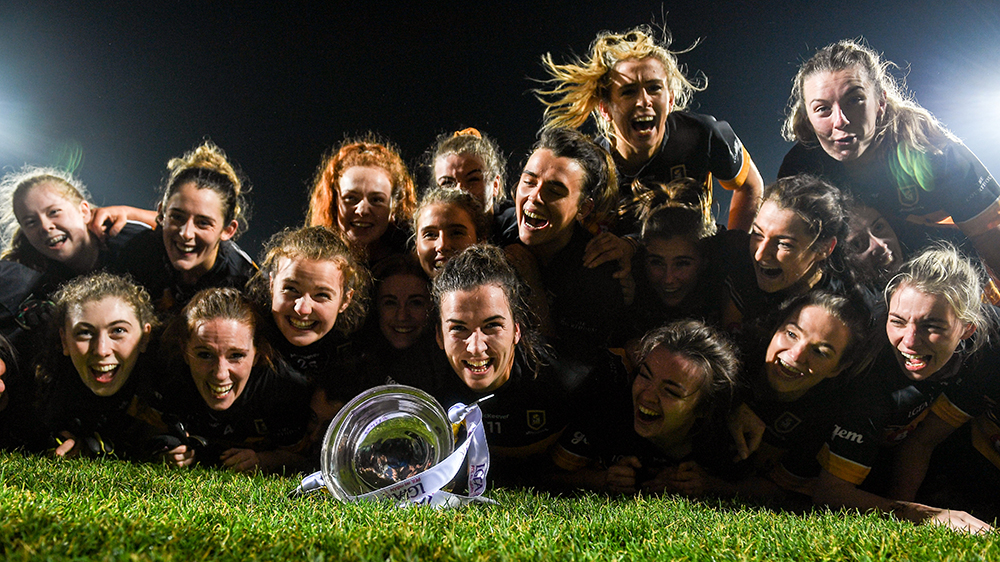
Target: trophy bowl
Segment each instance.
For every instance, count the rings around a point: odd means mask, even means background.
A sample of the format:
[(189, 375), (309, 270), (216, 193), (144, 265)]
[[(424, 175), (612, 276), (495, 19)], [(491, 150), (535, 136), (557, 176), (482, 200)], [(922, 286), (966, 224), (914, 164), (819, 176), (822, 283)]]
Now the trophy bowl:
[(420, 389), (402, 385), (383, 385), (365, 391), (346, 404), (332, 420), (324, 438), (321, 453), (321, 468), (327, 488), (336, 499), (343, 500), (385, 487), (429, 469), (447, 457), (454, 450), (454, 433), (446, 412), (434, 398)]

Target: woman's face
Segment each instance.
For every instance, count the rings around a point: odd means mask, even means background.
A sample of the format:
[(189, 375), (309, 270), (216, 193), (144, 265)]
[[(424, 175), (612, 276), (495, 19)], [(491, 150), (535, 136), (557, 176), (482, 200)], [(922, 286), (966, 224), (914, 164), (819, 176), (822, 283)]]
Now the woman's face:
[(341, 264), (336, 261), (281, 257), (277, 261), (276, 271), (271, 280), (271, 313), (279, 330), (289, 343), (301, 347), (317, 342), (332, 330), (340, 313), (344, 311), (350, 303), (352, 295), (344, 293), (344, 278)]
[(685, 237), (675, 236), (668, 239), (654, 238), (648, 241), (645, 247), (647, 253), (645, 263), (646, 273), (652, 287), (663, 304), (669, 307), (678, 307), (696, 286), (703, 261), (697, 243)]
[(63, 353), (70, 358), (82, 382), (95, 394), (103, 397), (112, 396), (126, 384), (140, 354), (145, 350), (151, 328), (150, 324), (142, 324), (138, 319), (132, 306), (119, 297), (106, 297), (99, 300), (93, 300), (68, 307), (65, 323), (60, 330)]
[(414, 275), (404, 273), (390, 276), (380, 283), (377, 299), (380, 331), (395, 349), (407, 349), (419, 340), (427, 326), (427, 320), (430, 307), (430, 299), (428, 282)]
[(252, 327), (237, 320), (222, 318), (215, 318), (198, 323), (190, 336), (185, 349), (185, 360), (189, 367), (193, 380), (200, 395), (210, 408), (217, 411), (223, 411), (232, 406), (242, 393), (249, 379), (255, 360), (255, 350)]
[(829, 244), (829, 250), (824, 251), (814, 250), (814, 236), (809, 233), (807, 223), (792, 210), (782, 208), (769, 199), (762, 204), (752, 226), (750, 236), (750, 251), (754, 261), (754, 267), (759, 288), (765, 292), (772, 293), (798, 286), (806, 289), (817, 283), (821, 275), (821, 262), (826, 259), (828, 252), (833, 249), (833, 244)]
[(21, 197), (14, 200), (13, 211), (21, 229), (30, 244), (40, 253), (47, 258), (73, 267), (74, 263), (84, 258), (84, 254), (91, 245), (90, 235), (87, 227), (92, 217), (92, 213), (87, 202), (73, 203), (65, 197), (59, 187), (53, 181), (44, 181), (29, 189)]
[(653, 349), (639, 366), (632, 387), (632, 394), (634, 410), (634, 429), (638, 435), (665, 449), (684, 440), (698, 417), (699, 404), (704, 392), (706, 373), (695, 363), (683, 355), (660, 346)]
[(365, 248), (377, 240), (387, 231), (391, 212), (392, 181), (388, 173), (383, 168), (366, 166), (352, 166), (345, 171), (339, 181), (337, 203), (338, 208), (337, 219), (339, 227), (355, 246)]
[(821, 146), (828, 155), (837, 160), (845, 163), (855, 161), (865, 155), (875, 137), (878, 123), (884, 113), (886, 102), (884, 92), (878, 92), (859, 68), (849, 68), (836, 71), (819, 71), (807, 77), (803, 83), (803, 95), (806, 114)]
[(851, 333), (845, 324), (820, 306), (808, 305), (796, 311), (774, 333), (766, 352), (764, 369), (768, 384), (783, 400), (795, 400), (825, 379), (837, 376), (842, 370), (840, 361), (844, 351), (851, 341)]
[(666, 118), (673, 107), (673, 96), (669, 88), (668, 78), (662, 62), (654, 57), (626, 60), (616, 64), (610, 74), (610, 86), (607, 99), (600, 104), (599, 109), (602, 116), (611, 123), (615, 138), (615, 149), (624, 157), (634, 154), (650, 157), (660, 148), (666, 129)]
[(856, 225), (852, 223), (850, 236), (848, 242), (858, 253), (861, 260), (867, 263), (874, 271), (896, 271), (902, 264), (905, 258), (898, 238), (892, 227), (878, 211), (870, 207), (860, 207), (854, 215)]
[(975, 329), (974, 324), (961, 322), (954, 309), (942, 295), (925, 293), (904, 283), (899, 286), (890, 298), (889, 311), (886, 327), (888, 339), (894, 350), (898, 364), (907, 377), (916, 381), (928, 379), (940, 371), (952, 357), (961, 341), (971, 336)]
[(225, 222), (223, 202), (218, 193), (208, 188), (199, 188), (195, 182), (188, 182), (178, 187), (161, 209), (162, 233), (168, 259), (176, 270), (189, 274), (195, 280), (212, 269), (215, 264), (221, 242), (230, 239), (236, 232), (238, 225), (237, 221)]
[(481, 285), (470, 291), (453, 291), (442, 296), (440, 311), (440, 323), (437, 337), (439, 345), (445, 352), (454, 371), (470, 389), (482, 393), (491, 392), (502, 386), (509, 379), (515, 354), (516, 345), (520, 339), (520, 326), (515, 323), (503, 289), (495, 285)]
[(430, 278), (434, 278), (449, 259), (477, 242), (476, 228), (468, 212), (457, 206), (440, 203), (428, 205), (422, 208), (416, 222), (416, 253), (421, 266)]
[(499, 176), (492, 178), (485, 177), (488, 171), (482, 159), (475, 155), (466, 153), (460, 154), (453, 153), (440, 156), (434, 160), (434, 175), (437, 186), (446, 187), (455, 187), (469, 193), (482, 203), (484, 207), (496, 196), (499, 189)]

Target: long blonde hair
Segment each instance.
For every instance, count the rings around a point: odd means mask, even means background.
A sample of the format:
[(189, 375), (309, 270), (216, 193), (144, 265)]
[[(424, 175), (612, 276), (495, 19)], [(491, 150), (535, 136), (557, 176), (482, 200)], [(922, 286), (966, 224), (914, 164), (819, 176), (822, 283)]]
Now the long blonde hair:
[(694, 92), (704, 90), (708, 80), (702, 77), (697, 84), (687, 78), (677, 63), (676, 54), (686, 52), (695, 46), (676, 52), (668, 49), (671, 42), (670, 33), (663, 29), (661, 41), (657, 41), (655, 32), (648, 26), (643, 25), (621, 33), (602, 31), (592, 43), (586, 58), (575, 57), (566, 64), (554, 63), (551, 53), (544, 54), (541, 62), (551, 77), (543, 83), (550, 85), (551, 89), (535, 89), (534, 93), (546, 107), (543, 128), (580, 128), (591, 115), (601, 133), (610, 139), (613, 135), (613, 126), (599, 114), (599, 103), (609, 100), (612, 71), (619, 62), (653, 57), (661, 62), (667, 75), (667, 86), (673, 97), (673, 109), (685, 109)]

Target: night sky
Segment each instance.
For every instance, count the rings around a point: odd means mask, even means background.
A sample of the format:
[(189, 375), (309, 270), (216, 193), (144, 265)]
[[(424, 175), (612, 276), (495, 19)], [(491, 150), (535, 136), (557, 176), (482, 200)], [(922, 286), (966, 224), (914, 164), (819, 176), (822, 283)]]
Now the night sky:
[(0, 164), (6, 172), (26, 164), (54, 165), (78, 156), (76, 172), (90, 188), (98, 205), (121, 203), (152, 208), (168, 161), (209, 137), (227, 152), (250, 180), (253, 217), (240, 245), (256, 256), (261, 241), (280, 228), (302, 223), (309, 184), (323, 153), (345, 137), (374, 131), (398, 144), (405, 159), (415, 168), (437, 134), (472, 125), (495, 137), (509, 158), (514, 179), (541, 122), (542, 106), (529, 92), (544, 75), (539, 56), (551, 51), (557, 60), (584, 53), (597, 32), (666, 21), (678, 50), (701, 40), (695, 49), (678, 57), (690, 76), (705, 73), (709, 89), (696, 95), (691, 109), (729, 121), (770, 183), (789, 145), (779, 137), (791, 80), (799, 62), (830, 41), (861, 36), (908, 72), (907, 83), (918, 99), (962, 139), (996, 175), (1000, 166), (1000, 1), (952, 1), (946, 2), (763, 1), (759, 2), (605, 2), (581, 8), (579, 2), (464, 3), (437, 8), (431, 3), (379, 2), (269, 3), (262, 7), (230, 2), (20, 2), (0, 3)]

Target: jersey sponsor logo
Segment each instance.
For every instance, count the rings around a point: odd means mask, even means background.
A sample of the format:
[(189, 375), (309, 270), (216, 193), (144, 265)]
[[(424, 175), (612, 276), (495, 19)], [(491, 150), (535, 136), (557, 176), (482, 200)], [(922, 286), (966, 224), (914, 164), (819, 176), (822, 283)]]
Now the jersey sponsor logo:
[(577, 431), (576, 433), (575, 431), (571, 440), (571, 444), (576, 445), (581, 443), (588, 444), (585, 434), (581, 432)]
[(841, 438), (859, 444), (863, 444), (863, 435), (858, 433), (841, 428), (840, 426), (835, 424), (832, 436), (832, 438)]
[(919, 190), (915, 184), (911, 184), (907, 185), (897, 185), (897, 192), (900, 204), (904, 207), (911, 207), (916, 206), (919, 202)]
[(537, 431), (544, 427), (546, 423), (546, 410), (527, 410), (526, 414), (527, 416), (527, 422), (528, 428), (534, 431)]
[(774, 423), (773, 428), (776, 433), (781, 434), (785, 434), (790, 432), (796, 428), (800, 424), (802, 420), (790, 412), (784, 412)]

